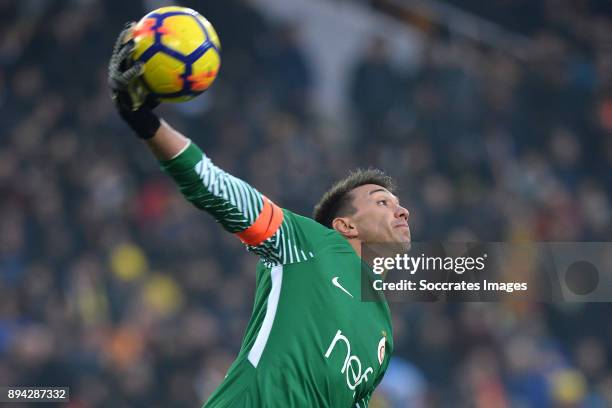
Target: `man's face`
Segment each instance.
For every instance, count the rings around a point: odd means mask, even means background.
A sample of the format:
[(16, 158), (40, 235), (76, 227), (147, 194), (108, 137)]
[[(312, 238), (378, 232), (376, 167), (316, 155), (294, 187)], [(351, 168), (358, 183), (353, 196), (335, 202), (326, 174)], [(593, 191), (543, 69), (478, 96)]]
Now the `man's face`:
[(372, 184), (367, 184), (356, 188), (351, 192), (353, 199), (352, 204), (356, 209), (356, 213), (348, 217), (352, 220), (356, 227), (359, 240), (364, 243), (396, 243), (409, 245), (411, 239), (410, 230), (408, 224), (409, 211), (400, 205), (398, 198), (386, 189), (380, 186)]

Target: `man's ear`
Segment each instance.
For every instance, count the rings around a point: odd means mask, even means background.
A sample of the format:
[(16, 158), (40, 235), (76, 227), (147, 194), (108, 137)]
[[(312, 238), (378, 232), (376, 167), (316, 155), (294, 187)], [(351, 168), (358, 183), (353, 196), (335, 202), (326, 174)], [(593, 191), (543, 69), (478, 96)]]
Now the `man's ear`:
[(356, 226), (349, 217), (336, 217), (332, 223), (332, 227), (346, 238), (349, 239), (358, 237), (358, 231)]

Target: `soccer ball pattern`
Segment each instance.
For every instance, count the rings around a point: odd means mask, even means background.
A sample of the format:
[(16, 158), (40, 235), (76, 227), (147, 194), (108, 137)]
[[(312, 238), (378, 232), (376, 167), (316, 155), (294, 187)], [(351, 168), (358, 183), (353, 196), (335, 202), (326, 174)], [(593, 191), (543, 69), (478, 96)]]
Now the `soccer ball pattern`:
[(220, 42), (217, 34), (211, 23), (196, 11), (182, 7), (163, 7), (148, 13), (134, 26), (133, 35), (135, 45), (132, 59), (144, 63), (143, 82), (150, 93), (160, 100), (170, 102), (182, 102), (193, 98), (208, 89), (216, 78), (220, 65)]

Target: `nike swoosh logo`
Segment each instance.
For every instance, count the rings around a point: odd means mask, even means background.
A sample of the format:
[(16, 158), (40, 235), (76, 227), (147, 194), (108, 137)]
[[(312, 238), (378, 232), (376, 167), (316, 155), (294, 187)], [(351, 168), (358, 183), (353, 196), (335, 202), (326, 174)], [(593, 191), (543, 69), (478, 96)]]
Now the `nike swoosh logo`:
[(338, 281), (338, 277), (334, 277), (332, 280), (332, 284), (337, 287), (350, 296), (353, 297), (353, 295), (344, 288)]

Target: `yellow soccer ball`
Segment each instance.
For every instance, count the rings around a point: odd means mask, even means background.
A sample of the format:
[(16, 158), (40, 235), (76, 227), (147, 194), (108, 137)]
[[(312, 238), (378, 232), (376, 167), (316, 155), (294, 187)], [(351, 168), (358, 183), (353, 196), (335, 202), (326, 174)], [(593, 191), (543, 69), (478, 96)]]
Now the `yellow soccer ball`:
[(157, 9), (144, 16), (133, 28), (134, 49), (132, 59), (144, 63), (143, 82), (148, 91), (161, 101), (174, 102), (182, 102), (193, 98), (209, 88), (217, 76), (221, 62), (220, 53), (221, 45), (217, 34), (212, 24), (197, 12), (189, 8), (172, 6)]

